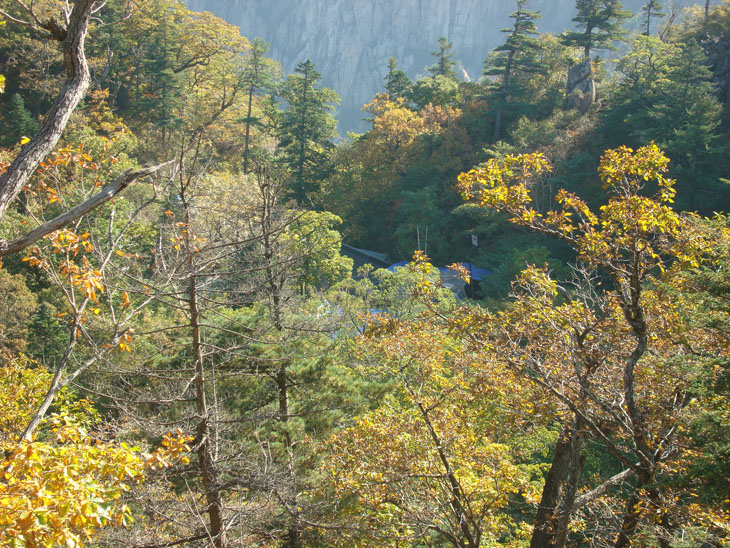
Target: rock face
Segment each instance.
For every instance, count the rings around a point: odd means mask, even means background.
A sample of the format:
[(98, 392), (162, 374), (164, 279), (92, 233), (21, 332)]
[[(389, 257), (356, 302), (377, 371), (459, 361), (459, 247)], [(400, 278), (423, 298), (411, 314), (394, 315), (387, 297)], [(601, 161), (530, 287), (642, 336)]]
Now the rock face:
[[(389, 57), (395, 57), (400, 67), (413, 78), (426, 73), (426, 67), (435, 62), (428, 52), (435, 49), (440, 35), (453, 42), (455, 56), (471, 79), (476, 81), (481, 75), (483, 61), (488, 53), (505, 39), (500, 29), (511, 26), (509, 15), (515, 8), (515, 2), (502, 0), (188, 0), (188, 8), (198, 11), (209, 11), (240, 27), (243, 35), (250, 39), (261, 37), (269, 43), (271, 56), (281, 62), (285, 73), (292, 73), (296, 64), (309, 58), (323, 76), (323, 85), (334, 89), (344, 98), (339, 113), (340, 131), (363, 129), (361, 107), (377, 92), (382, 90)], [(559, 33), (572, 25), (571, 20), (575, 13), (575, 0), (531, 0), (528, 9), (541, 11), (542, 17), (538, 24), (541, 31)], [(625, 0), (625, 5), (636, 12), (646, 0)]]
[(571, 67), (569, 72), (566, 89), (566, 108), (577, 109), (584, 114), (591, 105), (595, 103), (596, 99), (596, 85), (593, 76), (592, 67), (592, 63), (589, 58)]

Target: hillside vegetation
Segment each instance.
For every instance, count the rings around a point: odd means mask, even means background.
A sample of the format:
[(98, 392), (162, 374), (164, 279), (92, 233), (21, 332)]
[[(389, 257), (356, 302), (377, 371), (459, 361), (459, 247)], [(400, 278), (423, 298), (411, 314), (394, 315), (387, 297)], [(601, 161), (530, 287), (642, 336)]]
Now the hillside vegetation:
[[(286, 76), (261, 39), (249, 39), (210, 13), (193, 13), (179, 0), (0, 0), (0, 356), (0, 541), (11, 548), (93, 547), (450, 548), (598, 546), (721, 547), (730, 539), (730, 276), (730, 186), (730, 2), (680, 9), (652, 0), (634, 15), (617, 0), (576, 0), (573, 30), (558, 36), (540, 33), (540, 17), (527, 0), (517, 0), (500, 46), (485, 54), (483, 78), (464, 83), (447, 36), (435, 43), (424, 76), (413, 82), (392, 57), (379, 92), (362, 109), (370, 129), (338, 140), (334, 112), (340, 98), (308, 60)], [(628, 35), (623, 26), (632, 16), (642, 30)]]

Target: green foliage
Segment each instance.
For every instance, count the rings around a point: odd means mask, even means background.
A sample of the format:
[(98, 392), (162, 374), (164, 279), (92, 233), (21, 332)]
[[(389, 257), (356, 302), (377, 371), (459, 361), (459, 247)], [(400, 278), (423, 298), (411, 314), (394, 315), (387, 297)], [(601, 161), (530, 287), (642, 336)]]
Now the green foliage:
[(258, 116), (254, 116), (253, 101), (254, 97), (258, 99), (267, 95), (271, 95), (275, 92), (280, 74), (280, 66), (273, 60), (265, 57), (269, 47), (262, 39), (256, 38), (253, 43), (251, 49), (248, 53), (246, 62), (243, 69), (242, 77), (243, 90), (247, 95), (247, 108), (244, 120), (246, 136), (244, 141), (243, 158), (243, 171), (247, 174), (251, 154), (250, 150), (250, 134), (252, 127), (260, 131), (266, 129), (261, 119), (265, 116), (265, 112), (261, 112)]
[(576, 0), (576, 9), (578, 14), (572, 19), (583, 32), (570, 31), (563, 34), (562, 39), (566, 45), (579, 47), (583, 49), (585, 59), (590, 58), (590, 52), (594, 50), (613, 49), (613, 42), (621, 39), (626, 34), (621, 25), (623, 20), (631, 16), (630, 12), (623, 8), (621, 0)]
[(634, 144), (653, 141), (662, 146), (675, 161), (674, 173), (679, 180), (680, 188), (684, 190), (681, 205), (692, 210), (703, 209), (700, 197), (711, 200), (710, 196), (722, 196), (726, 190), (716, 182), (720, 173), (717, 169), (728, 152), (726, 141), (717, 131), (721, 121), (722, 109), (714, 94), (715, 90), (703, 51), (694, 40), (683, 43), (666, 43), (651, 37), (641, 36), (635, 41), (633, 50), (622, 58), (618, 68), (626, 77), (616, 91), (613, 103), (605, 116), (609, 131), (617, 131), (620, 124), (625, 139)]
[(0, 137), (0, 146), (12, 147), (18, 144), (23, 137), (31, 138), (38, 129), (38, 124), (33, 118), (30, 112), (26, 110), (24, 101), (22, 97), (19, 93), (15, 93), (11, 98), (7, 106), (4, 114), (3, 133)]
[(392, 100), (402, 99), (408, 97), (411, 88), (413, 84), (407, 74), (398, 68), (396, 59), (390, 56), (388, 70), (385, 79), (385, 89)]
[(59, 321), (57, 309), (50, 303), (42, 302), (31, 316), (28, 331), (28, 352), (38, 362), (52, 367), (60, 363), (66, 348), (69, 339), (66, 327)]
[(0, 360), (8, 360), (11, 356), (16, 356), (26, 350), (28, 333), (28, 323), (37, 308), (37, 297), (27, 288), (23, 276), (19, 274), (13, 275), (9, 273), (4, 269), (0, 269), (0, 316), (2, 320), (0, 324)]
[[(25, 262), (9, 258), (0, 272), (0, 357), (13, 358), (21, 350), (39, 362), (1, 379), (2, 432), (11, 421), (16, 434), (36, 408), (54, 367), (71, 343), (73, 363), (91, 364), (73, 381), (98, 395), (116, 429), (145, 443), (160, 439), (162, 422), (200, 433), (204, 421), (219, 451), (211, 468), (218, 476), (230, 545), (445, 546), (465, 540), (465, 530), (449, 529), (468, 514), (453, 514), (459, 499), (482, 512), (483, 543), (526, 546), (550, 449), (572, 408), (559, 402), (578, 383), (571, 375), (581, 363), (571, 327), (594, 330), (584, 342), (600, 355), (632, 353), (618, 305), (621, 295), (631, 295), (621, 274), (612, 281), (625, 289), (615, 300), (599, 300), (612, 284), (605, 278), (581, 301), (580, 283), (557, 285), (548, 275), (568, 280), (577, 259), (628, 266), (628, 238), (645, 236), (645, 307), (662, 320), (650, 325), (652, 352), (640, 366), (641, 406), (651, 436), (658, 424), (676, 425), (671, 443), (682, 443), (647, 487), (662, 492), (685, 540), (671, 538), (671, 545), (699, 544), (709, 537), (696, 523), (725, 524), (728, 451), (727, 221), (720, 219), (702, 230), (669, 210), (676, 186), (678, 208), (726, 210), (730, 193), (719, 182), (729, 169), (726, 59), (730, 17), (727, 2), (702, 16), (700, 9), (656, 39), (649, 37), (661, 14), (661, 2), (649, 0), (641, 13), (643, 36), (636, 39), (615, 69), (607, 62), (600, 82), (600, 106), (584, 115), (562, 109), (568, 70), (580, 55), (610, 48), (627, 13), (616, 0), (578, 0), (578, 30), (561, 38), (537, 33), (537, 13), (518, 0), (502, 44), (488, 55), (485, 80), (460, 83), (451, 45), (444, 37), (434, 52), (436, 64), (415, 84), (391, 57), (382, 93), (365, 106), (372, 128), (335, 147), (334, 92), (321, 88), (312, 62), (302, 63), (279, 89), (279, 65), (266, 57), (268, 47), (209, 14), (194, 14), (180, 0), (137, 0), (131, 17), (125, 17), (127, 1), (110, 0), (97, 15), (115, 25), (93, 25), (87, 47), (95, 88), (75, 113), (58, 151), (43, 164), (21, 201), (3, 220), (4, 239), (81, 202), (130, 167), (176, 157), (179, 160), (76, 224), (39, 242), (27, 260), (42, 268), (26, 272)], [(89, 429), (42, 426), (33, 460), (43, 465), (17, 469), (21, 496), (0, 499), (0, 530), (18, 516), (34, 531), (48, 531), (50, 510), (34, 510), (35, 522), (17, 509), (32, 502), (72, 499), (67, 510), (88, 520), (68, 530), (82, 541), (105, 522), (113, 523), (108, 478), (92, 467), (75, 492), (44, 491), (37, 498), (29, 484), (59, 478), (89, 457), (111, 466), (119, 455), (88, 437)], [(3, 138), (10, 148), (30, 134), (61, 83), (60, 53), (16, 25), (3, 25), (0, 54), (9, 92), (3, 97)], [(157, 513), (128, 531), (118, 530), (98, 545), (176, 544), (182, 537), (206, 534), (200, 458), (194, 465), (152, 477), (152, 484), (134, 494)], [(584, 410), (607, 439), (590, 438), (578, 496), (639, 458), (610, 391), (624, 382), (613, 355), (601, 362), (592, 397), (607, 397)], [(356, 246), (389, 253), (396, 260), (424, 247), (439, 265), (463, 261), (483, 265), (494, 272), (480, 282), (482, 305), (461, 306), (420, 254), (415, 265), (395, 271), (363, 269), (357, 281), (339, 250), (343, 235)], [(579, 508), (570, 541), (606, 544), (631, 487), (627, 482), (606, 495), (601, 504)], [(665, 177), (643, 182), (633, 157), (624, 148), (602, 164), (606, 188), (594, 176), (602, 149), (626, 143), (637, 148), (652, 141), (666, 148), (676, 185)], [(476, 164), (480, 188), (492, 176), (504, 178), (482, 205), (518, 207), (517, 226), (491, 207), (461, 203), (454, 176)], [(193, 378), (189, 298), (191, 287), (198, 291), (203, 372)], [(520, 164), (515, 154), (542, 152), (555, 162), (523, 188), (515, 178), (542, 163)], [(714, 264), (686, 262), (694, 245), (716, 234)], [(455, 495), (425, 418), (430, 419), (463, 490)], [(535, 348), (529, 376), (520, 374), (505, 362)], [(642, 514), (641, 541), (650, 545), (661, 528)], [(639, 187), (661, 194), (662, 204), (635, 195)], [(528, 225), (568, 241), (570, 245), (532, 234)], [(257, 177), (279, 160), (276, 181)], [(0, 150), (0, 171), (19, 149)], [(277, 190), (318, 211), (299, 211)], [(95, 296), (77, 317), (69, 313), (91, 293)], [(678, 250), (667, 242), (681, 241), (687, 254), (666, 262)], [(201, 413), (190, 396), (207, 398), (207, 411)], [(167, 512), (175, 528), (158, 527)], [(65, 391), (52, 410), (67, 407)], [(112, 348), (103, 345), (129, 327)], [(653, 147), (640, 152), (660, 161)]]
[(282, 242), (285, 247), (292, 247), (286, 252), (292, 256), (301, 258), (301, 263), (297, 269), (297, 284), (306, 290), (312, 290), (322, 286), (331, 286), (349, 277), (352, 271), (352, 259), (340, 255), (341, 235), (333, 228), (342, 223), (341, 219), (335, 215), (324, 211), (320, 213), (308, 211), (300, 214), (288, 228)]
[(441, 76), (448, 79), (457, 80), (457, 74), (455, 69), (457, 62), (453, 60), (454, 54), (452, 51), (453, 44), (444, 37), (440, 37), (438, 43), (438, 49), (429, 53), (436, 58), (438, 62), (434, 65), (427, 68), (433, 77)]
[(316, 87), (321, 77), (310, 60), (298, 64), (295, 74), (288, 76), (282, 87), (281, 96), (286, 102), (287, 106), (282, 115), (278, 132), (281, 146), (286, 163), (293, 173), (291, 188), (292, 196), (302, 205), (312, 193), (319, 190), (320, 183), (326, 173), (324, 165), (328, 150), (332, 148), (331, 140), (336, 134), (336, 121), (333, 115), (334, 105), (339, 102), (339, 97), (332, 89)]
[(452, 78), (438, 74), (434, 76), (423, 77), (415, 82), (410, 89), (407, 96), (419, 109), (429, 105), (443, 106), (460, 104), (460, 90), (459, 83)]
[(527, 0), (517, 0), (517, 10), (509, 16), (515, 21), (511, 29), (502, 29), (508, 36), (505, 43), (494, 49), (495, 54), (486, 59), (484, 72), (485, 76), (499, 76), (498, 88), (489, 99), (494, 103), (496, 112), (495, 128), (493, 140), (498, 141), (501, 135), (502, 126), (506, 111), (514, 110), (520, 102), (520, 95), (524, 95), (525, 89), (515, 84), (520, 74), (535, 74), (547, 72), (546, 66), (540, 59), (541, 42), (536, 38), (538, 34), (537, 27), (534, 21), (540, 17), (539, 13), (525, 10)]
[(645, 36), (649, 36), (651, 34), (652, 18), (657, 18), (661, 19), (666, 14), (662, 11), (663, 7), (659, 0), (650, 0), (645, 4), (643, 5), (641, 11), (643, 12), (645, 19), (644, 27), (642, 32)]

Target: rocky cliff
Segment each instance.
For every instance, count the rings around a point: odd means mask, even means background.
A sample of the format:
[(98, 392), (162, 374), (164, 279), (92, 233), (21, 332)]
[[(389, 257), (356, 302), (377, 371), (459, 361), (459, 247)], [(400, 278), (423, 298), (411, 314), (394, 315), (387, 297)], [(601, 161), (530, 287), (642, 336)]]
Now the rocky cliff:
[[(198, 11), (209, 11), (240, 27), (243, 35), (249, 38), (260, 37), (270, 43), (270, 55), (280, 61), (286, 73), (292, 72), (297, 63), (310, 58), (323, 76), (323, 84), (336, 90), (343, 99), (339, 114), (341, 132), (362, 128), (360, 108), (378, 91), (383, 90), (383, 80), (390, 56), (396, 57), (400, 67), (413, 77), (426, 73), (425, 67), (434, 63), (429, 51), (434, 50), (441, 35), (453, 42), (456, 57), (462, 64), (467, 78), (478, 79), (486, 54), (505, 39), (499, 29), (510, 26), (509, 14), (514, 10), (514, 2), (506, 0), (188, 0), (189, 8)], [(576, 0), (533, 0), (528, 7), (542, 12), (542, 19), (538, 23), (541, 31), (559, 33), (571, 25)], [(645, 0), (627, 0), (624, 5), (637, 12)]]

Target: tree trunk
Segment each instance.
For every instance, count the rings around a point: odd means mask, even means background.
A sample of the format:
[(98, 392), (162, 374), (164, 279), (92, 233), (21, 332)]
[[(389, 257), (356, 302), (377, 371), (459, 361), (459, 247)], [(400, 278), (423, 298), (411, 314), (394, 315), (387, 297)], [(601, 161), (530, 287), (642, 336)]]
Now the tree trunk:
[[(284, 541), (284, 548), (302, 548), (301, 533), (298, 515), (296, 495), (297, 491), (297, 481), (294, 458), (294, 447), (287, 423), (289, 422), (289, 388), (288, 369), (289, 361), (285, 359), (279, 366), (274, 377), (279, 407), (278, 412), (278, 419), (282, 426), (287, 462), (287, 474), (290, 485), (286, 486), (284, 500), (287, 509), (292, 515)], [(281, 293), (282, 283), (276, 271), (276, 263), (278, 259), (272, 238), (274, 234), (274, 222), (272, 215), (277, 197), (275, 191), (267, 173), (260, 173), (259, 178), (259, 187), (262, 199), (261, 218), (262, 239), (265, 263), (266, 281), (271, 300), (271, 320), (275, 329), (281, 333), (284, 328), (282, 318), (283, 306)], [(287, 494), (291, 488), (293, 496)]]
[(58, 23), (47, 23), (43, 26), (54, 40), (62, 41), (66, 78), (59, 94), (45, 118), (38, 132), (24, 148), (6, 171), (0, 177), (0, 218), (2, 218), (10, 205), (31, 177), (40, 163), (51, 153), (58, 142), (72, 114), (84, 96), (90, 84), (90, 75), (84, 51), (84, 43), (93, 6), (95, 0), (77, 0), (70, 14), (67, 28), (63, 30)]
[(493, 137), (495, 143), (501, 138), (502, 121), (504, 104), (507, 98), (508, 88), (510, 81), (514, 54), (514, 50), (509, 50), (507, 61), (505, 68), (500, 95), (500, 100), (502, 104), (499, 107), (496, 114), (495, 125)]
[(207, 405), (205, 387), (204, 367), (200, 334), (200, 314), (197, 301), (197, 286), (196, 277), (190, 273), (188, 304), (192, 334), (192, 346), (195, 375), (195, 394), (198, 419), (196, 438), (198, 461), (207, 504), (206, 510), (209, 518), (209, 529), (210, 535), (216, 548), (227, 548), (227, 542), (220, 488), (218, 484), (217, 472), (211, 444), (211, 430), (209, 409)]
[(552, 463), (545, 482), (533, 529), (530, 548), (545, 548), (562, 546), (567, 538), (567, 528), (575, 500), (578, 479), (582, 470), (583, 460), (581, 452), (585, 436), (581, 420), (577, 416), (571, 425), (565, 426), (557, 443)]
[(244, 147), (243, 158), (244, 162), (243, 165), (243, 169), (244, 175), (248, 173), (249, 155), (250, 128), (252, 108), (252, 101), (254, 89), (252, 85), (249, 91), (247, 113), (246, 122), (246, 126)]

